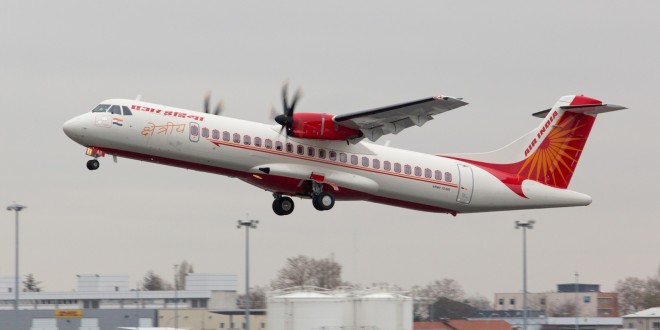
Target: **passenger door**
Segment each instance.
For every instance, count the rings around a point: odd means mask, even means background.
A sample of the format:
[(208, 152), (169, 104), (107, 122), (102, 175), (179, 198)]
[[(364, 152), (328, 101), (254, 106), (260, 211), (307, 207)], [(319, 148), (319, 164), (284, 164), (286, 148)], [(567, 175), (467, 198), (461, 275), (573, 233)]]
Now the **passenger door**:
[(458, 164), (459, 176), (458, 193), (457, 202), (465, 204), (469, 204), (471, 200), (473, 187), (473, 173), (471, 167), (467, 165), (462, 164)]

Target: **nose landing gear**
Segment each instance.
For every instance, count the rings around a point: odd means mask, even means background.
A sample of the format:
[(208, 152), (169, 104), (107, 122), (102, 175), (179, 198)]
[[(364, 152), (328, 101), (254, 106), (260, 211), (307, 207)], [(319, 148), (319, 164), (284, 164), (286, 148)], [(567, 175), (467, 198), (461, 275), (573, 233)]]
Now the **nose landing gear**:
[(89, 170), (97, 170), (100, 166), (100, 164), (98, 160), (96, 159), (91, 159), (93, 160), (89, 160), (86, 165)]

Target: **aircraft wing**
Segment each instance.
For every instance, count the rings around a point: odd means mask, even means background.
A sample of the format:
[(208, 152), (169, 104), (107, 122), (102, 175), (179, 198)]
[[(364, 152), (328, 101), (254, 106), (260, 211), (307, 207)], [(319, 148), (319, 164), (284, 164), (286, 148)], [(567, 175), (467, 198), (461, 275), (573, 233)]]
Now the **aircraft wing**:
[(375, 141), (382, 136), (390, 133), (397, 134), (403, 130), (414, 125), (421, 126), (433, 118), (433, 116), (468, 104), (461, 99), (445, 96), (435, 96), (432, 97), (410, 102), (370, 110), (335, 116), (332, 120), (339, 125), (353, 129), (360, 130), (370, 141)]

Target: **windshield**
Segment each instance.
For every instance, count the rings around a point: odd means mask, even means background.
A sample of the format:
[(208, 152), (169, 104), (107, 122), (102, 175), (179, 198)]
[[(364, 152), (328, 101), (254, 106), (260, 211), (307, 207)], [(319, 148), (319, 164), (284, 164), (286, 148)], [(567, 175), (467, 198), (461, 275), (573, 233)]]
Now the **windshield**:
[(104, 104), (99, 104), (91, 111), (94, 112), (107, 112), (107, 111), (110, 107), (110, 105)]

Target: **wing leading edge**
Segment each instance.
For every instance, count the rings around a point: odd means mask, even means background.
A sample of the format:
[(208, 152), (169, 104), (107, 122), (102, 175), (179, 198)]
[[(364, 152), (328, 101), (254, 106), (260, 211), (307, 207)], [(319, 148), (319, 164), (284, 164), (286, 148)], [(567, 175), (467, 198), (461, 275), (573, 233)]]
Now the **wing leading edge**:
[(333, 121), (339, 125), (353, 129), (360, 130), (367, 139), (375, 141), (384, 135), (391, 134), (397, 134), (403, 130), (414, 125), (421, 126), (433, 118), (433, 116), (455, 109), (468, 104), (460, 99), (447, 96), (436, 96), (411, 102), (347, 114), (334, 116)]

